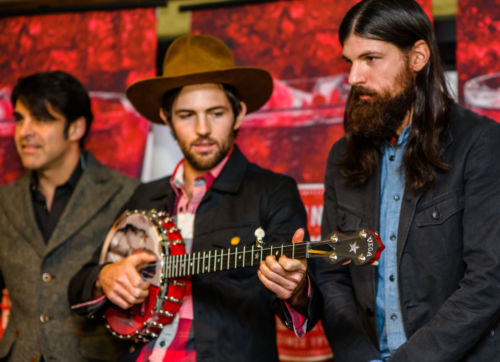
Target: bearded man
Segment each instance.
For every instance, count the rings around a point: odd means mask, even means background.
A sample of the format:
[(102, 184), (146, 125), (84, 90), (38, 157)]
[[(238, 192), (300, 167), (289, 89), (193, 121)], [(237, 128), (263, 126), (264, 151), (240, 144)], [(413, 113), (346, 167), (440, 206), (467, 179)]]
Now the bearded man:
[(322, 234), (326, 236), (336, 229), (347, 233), (362, 228), (378, 231), (386, 247), (377, 267), (354, 268), (329, 265), (318, 259), (310, 263), (310, 271), (323, 295), (323, 324), (337, 362), (352, 361), (490, 361), (498, 359), (500, 340), (500, 252), (497, 241), (500, 230), (500, 163), (497, 159), (500, 149), (500, 126), (493, 121), (462, 108), (453, 102), (447, 90), (431, 23), (420, 6), (414, 0), (365, 0), (356, 4), (344, 17), (339, 32), (344, 57), (350, 65), (349, 81), (352, 87), (345, 114), (345, 137), (334, 144), (329, 156), (326, 172)]

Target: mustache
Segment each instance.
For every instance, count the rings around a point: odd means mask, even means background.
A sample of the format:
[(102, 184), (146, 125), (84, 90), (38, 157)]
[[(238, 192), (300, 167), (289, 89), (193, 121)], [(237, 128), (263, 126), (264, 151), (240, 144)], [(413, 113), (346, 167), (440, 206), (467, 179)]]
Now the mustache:
[(207, 142), (214, 143), (214, 144), (218, 144), (218, 142), (214, 139), (209, 136), (201, 136), (191, 142), (191, 145), (194, 145)]
[(365, 87), (361, 86), (352, 86), (351, 89), (351, 97), (355, 98), (359, 98), (361, 96), (378, 96), (378, 93)]

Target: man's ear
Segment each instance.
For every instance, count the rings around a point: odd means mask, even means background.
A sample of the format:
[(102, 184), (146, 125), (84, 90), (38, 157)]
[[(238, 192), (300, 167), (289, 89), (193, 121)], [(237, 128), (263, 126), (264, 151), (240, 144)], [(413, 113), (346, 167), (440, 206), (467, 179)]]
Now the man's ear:
[(235, 123), (233, 129), (233, 130), (237, 130), (240, 126), (243, 120), (243, 119), (247, 112), (247, 108), (245, 103), (244, 102), (240, 102), (241, 110), (237, 116), (236, 117)]
[(161, 119), (163, 122), (164, 123), (170, 128), (171, 128), (170, 121), (169, 123), (166, 115), (163, 109), (164, 108), (160, 108), (159, 113), (159, 115)]
[(80, 139), (84, 136), (86, 129), (86, 119), (82, 116), (81, 116), (70, 124), (68, 130), (68, 139), (72, 141), (80, 141)]
[(409, 55), (409, 66), (414, 72), (418, 72), (422, 70), (428, 62), (430, 57), (430, 49), (427, 43), (423, 40), (418, 40), (414, 45), (410, 51), (408, 55)]

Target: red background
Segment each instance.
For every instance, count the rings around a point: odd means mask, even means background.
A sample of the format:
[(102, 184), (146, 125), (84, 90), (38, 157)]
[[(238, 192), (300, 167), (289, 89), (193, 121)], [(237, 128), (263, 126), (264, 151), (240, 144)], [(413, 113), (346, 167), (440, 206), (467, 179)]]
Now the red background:
[(127, 85), (136, 80), (155, 75), (155, 55), (157, 47), (156, 32), (156, 20), (153, 8), (121, 11), (97, 11), (35, 16), (22, 16), (3, 18), (0, 22), (0, 47), (3, 51), (0, 57), (0, 183), (7, 183), (19, 177), (23, 171), (12, 141), (13, 128), (12, 109), (10, 102), (10, 91), (18, 78), (35, 72), (49, 70), (62, 70), (77, 76), (91, 93), (94, 114), (95, 118), (86, 145), (98, 159), (109, 166), (129, 175), (139, 177), (141, 170), (146, 139), (149, 128), (148, 122), (137, 116), (123, 94)]
[(457, 25), (457, 70), (459, 78), (459, 94), (461, 103), (469, 105), (464, 98), (464, 86), (467, 81), (479, 76), (497, 74), (486, 84), (494, 95), (490, 106), (476, 107), (470, 107), (474, 110), (490, 117), (500, 122), (500, 9), (500, 0), (459, 0), (458, 4)]

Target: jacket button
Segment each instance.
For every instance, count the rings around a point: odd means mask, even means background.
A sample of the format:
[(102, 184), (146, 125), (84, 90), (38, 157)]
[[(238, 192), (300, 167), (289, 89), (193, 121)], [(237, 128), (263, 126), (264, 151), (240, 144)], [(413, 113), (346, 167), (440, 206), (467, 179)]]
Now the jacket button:
[(47, 283), (51, 281), (53, 277), (52, 276), (50, 273), (44, 273), (43, 272), (42, 277), (43, 282)]
[(434, 210), (432, 213), (432, 218), (435, 220), (439, 220), (440, 218), (440, 212), (438, 210)]
[(50, 319), (50, 317), (44, 313), (43, 312), (40, 316), (40, 322), (43, 323), (47, 323)]

